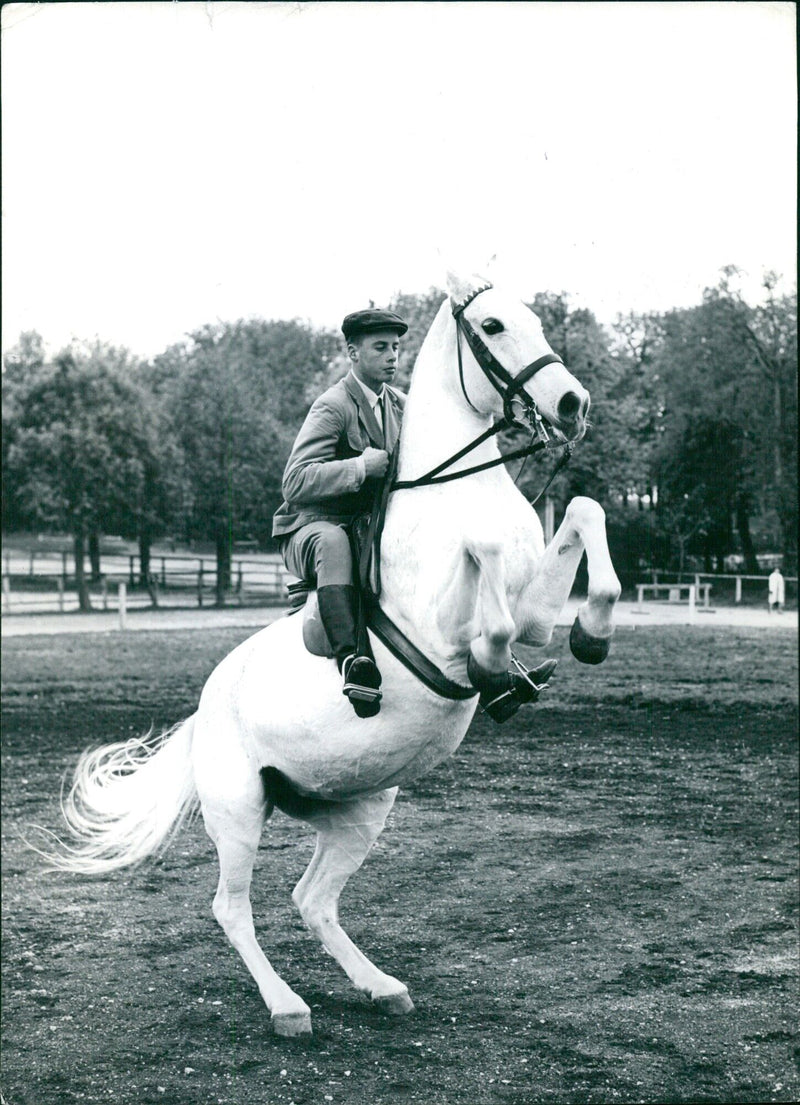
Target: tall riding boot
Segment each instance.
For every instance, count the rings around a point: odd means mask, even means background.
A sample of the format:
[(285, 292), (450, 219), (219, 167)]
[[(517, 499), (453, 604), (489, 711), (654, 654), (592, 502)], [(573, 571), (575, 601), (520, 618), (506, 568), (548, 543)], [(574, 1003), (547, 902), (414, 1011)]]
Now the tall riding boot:
[(513, 716), (524, 703), (536, 702), (542, 692), (547, 686), (557, 664), (555, 659), (547, 659), (531, 670), (527, 670), (511, 655), (515, 670), (498, 673), (492, 673), (482, 667), (470, 652), (468, 659), (467, 672), (471, 682), (480, 693), (479, 705), (496, 722), (501, 723)]
[(320, 617), (326, 632), (339, 668), (344, 677), (343, 693), (347, 696), (359, 717), (372, 717), (380, 711), (380, 693), (381, 675), (371, 657), (357, 655), (354, 609), (355, 592), (353, 585), (326, 585), (318, 588), (317, 593)]

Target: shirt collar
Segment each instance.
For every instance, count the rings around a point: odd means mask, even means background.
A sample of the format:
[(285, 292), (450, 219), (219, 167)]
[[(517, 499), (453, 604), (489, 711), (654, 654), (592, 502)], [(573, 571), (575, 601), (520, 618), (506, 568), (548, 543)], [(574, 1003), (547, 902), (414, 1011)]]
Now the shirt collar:
[(372, 409), (374, 410), (376, 405), (383, 396), (385, 389), (385, 385), (381, 385), (381, 391), (377, 394), (360, 380), (354, 372), (352, 374), (354, 379), (363, 391)]

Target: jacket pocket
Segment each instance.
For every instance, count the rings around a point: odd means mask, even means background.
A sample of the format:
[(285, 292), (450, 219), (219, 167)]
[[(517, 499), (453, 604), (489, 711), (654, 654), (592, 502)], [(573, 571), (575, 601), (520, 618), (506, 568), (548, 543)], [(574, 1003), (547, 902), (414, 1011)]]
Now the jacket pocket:
[(349, 457), (359, 456), (370, 444), (358, 423), (347, 427), (345, 438), (342, 444), (345, 451), (344, 456)]

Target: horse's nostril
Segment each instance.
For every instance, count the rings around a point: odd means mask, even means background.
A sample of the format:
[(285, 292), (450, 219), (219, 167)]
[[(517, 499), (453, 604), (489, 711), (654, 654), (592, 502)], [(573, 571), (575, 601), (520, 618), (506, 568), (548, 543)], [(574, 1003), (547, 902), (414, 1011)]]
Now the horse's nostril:
[(558, 406), (558, 413), (560, 418), (564, 420), (574, 420), (577, 416), (581, 408), (581, 401), (578, 395), (573, 392), (567, 392), (560, 400)]

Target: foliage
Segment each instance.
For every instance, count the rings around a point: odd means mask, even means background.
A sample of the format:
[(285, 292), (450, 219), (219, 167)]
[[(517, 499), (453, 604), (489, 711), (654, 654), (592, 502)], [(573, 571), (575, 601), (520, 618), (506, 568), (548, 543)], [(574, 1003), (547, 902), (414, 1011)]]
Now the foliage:
[(9, 466), (9, 457), (20, 419), (22, 398), (45, 366), (45, 352), (43, 339), (36, 331), (22, 332), (17, 343), (4, 355), (2, 378), (2, 520), (3, 530), (19, 528), (24, 522), (24, 508), (16, 481)]
[(241, 321), (205, 327), (193, 334), (186, 345), (173, 347), (156, 359), (150, 374), (153, 387), (168, 409), (172, 430), (182, 449), (182, 523), (188, 538), (213, 539), (217, 552), (218, 603), (222, 601), (230, 580), (231, 553), (234, 541), (245, 537), (264, 543), (270, 539), (272, 515), (281, 502), (281, 477), (293, 438), (308, 405), (308, 390), (320, 381), (335, 348), (333, 335), (316, 332), (297, 322)]
[[(340, 334), (298, 322), (252, 319), (203, 327), (146, 366), (111, 346), (71, 347), (49, 364), (40, 335), (26, 332), (5, 357), (3, 376), (3, 526), (66, 526), (91, 536), (101, 530), (139, 536), (143, 562), (152, 535), (166, 531), (216, 543), (222, 597), (234, 539), (270, 540), (271, 517), (281, 500), (281, 475), (291, 444), (311, 401), (349, 368)], [(676, 566), (702, 558), (707, 569), (733, 551), (742, 552), (751, 571), (757, 569), (756, 551), (782, 549), (788, 570), (796, 565), (797, 479), (796, 295), (783, 292), (776, 274), (765, 274), (763, 302), (752, 307), (741, 294), (738, 271), (729, 266), (696, 307), (621, 316), (607, 331), (589, 310), (573, 308), (567, 293), (539, 292), (532, 301), (550, 344), (593, 397), (587, 435), (549, 491), (560, 515), (571, 496), (585, 493), (605, 507), (613, 558), (621, 570)], [(407, 320), (396, 384), (406, 390), (417, 353), (446, 294), (433, 286), (425, 293), (396, 295), (389, 306)], [(529, 498), (537, 495), (551, 470), (547, 458), (527, 463), (518, 482)], [(506, 432), (500, 444), (507, 452), (525, 443), (521, 432)]]
[(707, 559), (733, 550), (733, 518), (742, 550), (752, 569), (756, 566), (751, 518), (767, 544), (782, 546), (789, 567), (796, 559), (797, 490), (796, 475), (797, 402), (796, 397), (796, 296), (775, 295), (777, 280), (771, 273), (765, 277), (766, 301), (755, 308), (746, 304), (736, 286), (736, 270), (727, 268), (717, 287), (706, 291), (701, 306), (668, 312), (662, 319), (662, 341), (654, 358), (664, 395), (665, 438), (657, 452), (655, 478), (660, 487), (658, 512), (664, 519), (674, 507), (669, 494), (680, 471), (681, 496), (689, 483), (694, 485), (693, 497), (708, 519), (717, 518), (715, 525), (697, 527), (694, 545)]
[(82, 588), (84, 543), (91, 534), (136, 528), (136, 516), (145, 502), (145, 475), (151, 442), (141, 389), (132, 378), (136, 365), (129, 352), (98, 343), (86, 348), (75, 344), (60, 352), (51, 365), (40, 365), (27, 384), (15, 386), (15, 426), (7, 457), (8, 477), (13, 486), (19, 517), (33, 525), (66, 529), (75, 539), (76, 567), (82, 606), (88, 607), (88, 596)]

